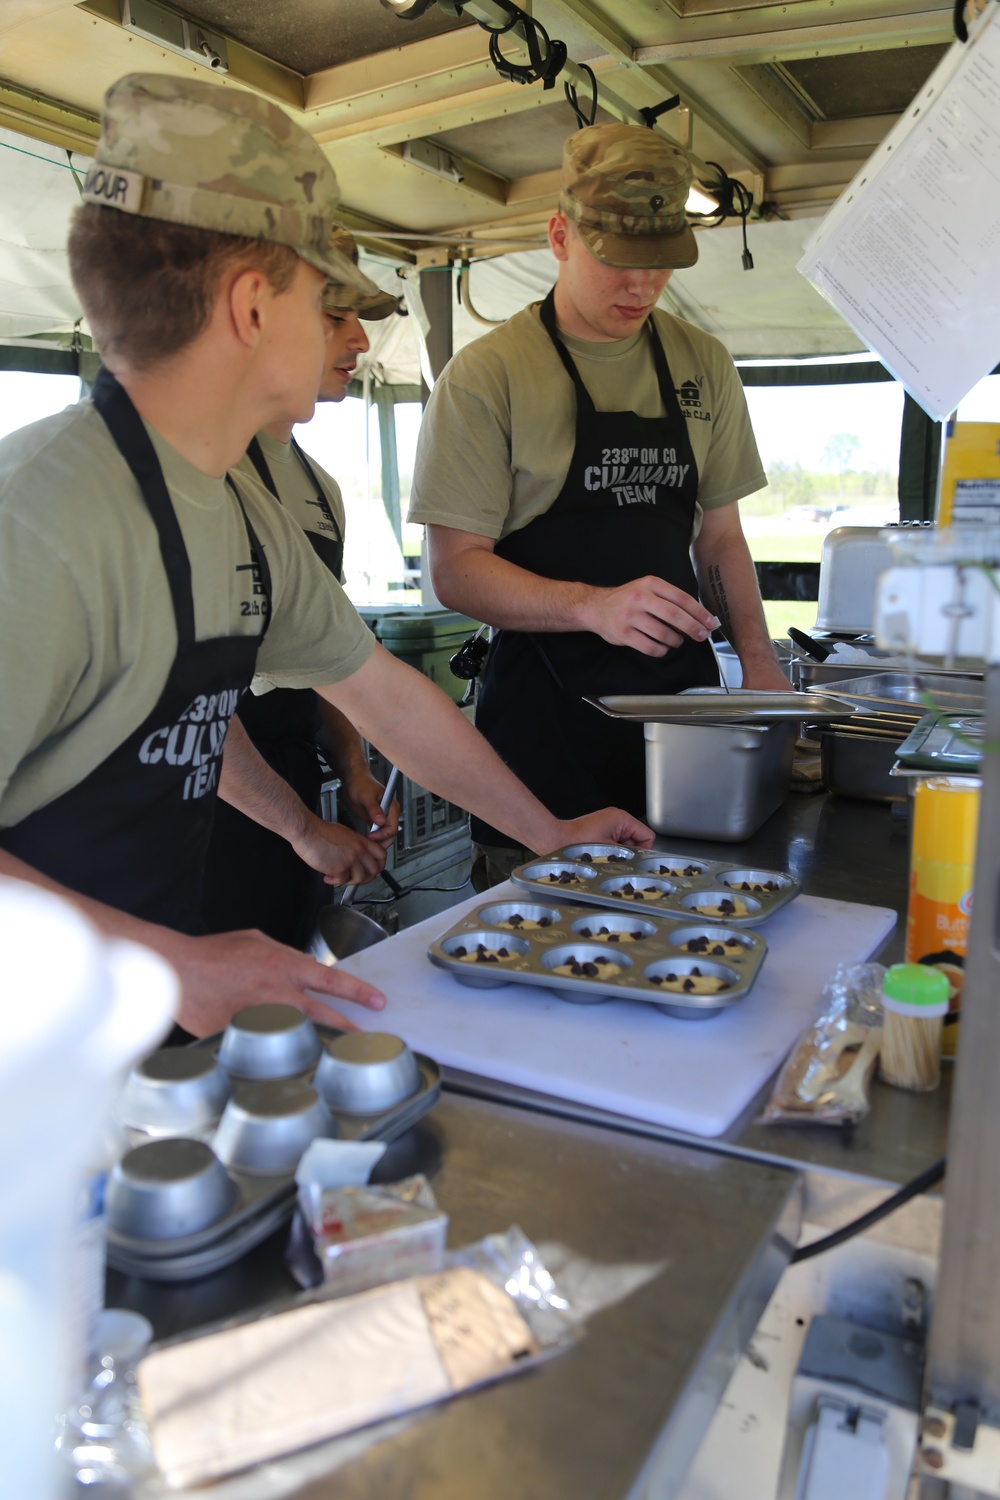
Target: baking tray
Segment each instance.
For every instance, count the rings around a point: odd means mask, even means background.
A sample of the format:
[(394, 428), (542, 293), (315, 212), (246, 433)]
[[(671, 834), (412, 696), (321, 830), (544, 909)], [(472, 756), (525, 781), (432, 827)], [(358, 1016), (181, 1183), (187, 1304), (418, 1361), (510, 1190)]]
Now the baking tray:
[[(150, 1239), (127, 1236), (109, 1226), (107, 1234), (107, 1259), (112, 1268), (152, 1280), (183, 1281), (219, 1270), (239, 1259), (291, 1216), (295, 1200), (294, 1172), (278, 1174), (250, 1173), (228, 1165), (224, 1168), (236, 1189), (236, 1198), (227, 1215), (193, 1235), (168, 1239)], [(355, 1114), (329, 1107), (338, 1128), (337, 1139), (391, 1141), (413, 1125), (433, 1106), (440, 1094), (441, 1080), (438, 1064), (422, 1053), (413, 1053), (421, 1080), (418, 1091), (392, 1108), (376, 1114)], [(129, 1146), (171, 1138), (126, 1128), (123, 1133)], [(312, 1023), (322, 1044), (344, 1035), (343, 1029)], [(190, 1044), (217, 1053), (223, 1032)], [(252, 1081), (254, 1088), (286, 1084), (290, 1078)], [(210, 1144), (215, 1125), (190, 1137)], [(316, 1066), (291, 1076), (294, 1081), (311, 1081)], [(238, 1098), (241, 1085), (251, 1080), (233, 1079), (233, 1097)]]
[(984, 721), (982, 714), (953, 714), (941, 719), (936, 715), (928, 714), (921, 719), (898, 749), (898, 758), (904, 768), (944, 773), (974, 774), (980, 769), (983, 751)]
[[(429, 947), (429, 958), (471, 988), (496, 988), (512, 982), (547, 987), (562, 999), (585, 1005), (623, 999), (651, 1003), (664, 1014), (690, 1019), (706, 1019), (723, 1012), (744, 997), (755, 980), (767, 951), (764, 939), (757, 932), (691, 920), (651, 921), (645, 912), (585, 908), (564, 903), (509, 899), (477, 906)], [(711, 993), (665, 990), (661, 981), (668, 976), (680, 985), (707, 980), (723, 982), (727, 988)], [(585, 971), (578, 976), (559, 974), (555, 969), (572, 960)], [(623, 971), (612, 976), (600, 972), (612, 964)]]
[(849, 719), (855, 710), (854, 703), (832, 695), (790, 692), (758, 692), (740, 689), (726, 693), (718, 689), (692, 689), (677, 695), (617, 695), (586, 697), (585, 701), (611, 717), (649, 723), (687, 723), (758, 724), (787, 721), (834, 722)]
[[(512, 871), (513, 882), (542, 897), (571, 902), (596, 903), (610, 911), (708, 924), (721, 921), (732, 927), (750, 927), (766, 919), (796, 896), (801, 884), (789, 873), (754, 868), (734, 860), (718, 861), (658, 851), (640, 850), (625, 846), (590, 843), (567, 846), (554, 854), (524, 863)], [(746, 911), (696, 910), (702, 904), (710, 908), (735, 899), (743, 903)], [(641, 888), (644, 899), (636, 899), (625, 887)], [(741, 890), (744, 882), (762, 889)]]

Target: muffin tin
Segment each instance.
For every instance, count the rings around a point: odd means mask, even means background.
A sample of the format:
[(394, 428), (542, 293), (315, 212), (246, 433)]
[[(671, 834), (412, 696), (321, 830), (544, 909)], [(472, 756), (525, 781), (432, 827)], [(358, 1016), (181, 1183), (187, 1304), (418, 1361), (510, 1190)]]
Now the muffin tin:
[[(768, 949), (761, 935), (745, 928), (676, 918), (653, 920), (645, 910), (613, 908), (588, 909), (568, 903), (550, 904), (530, 899), (486, 903), (474, 909), (428, 948), (431, 961), (471, 988), (495, 988), (511, 982), (549, 986), (560, 998), (580, 1004), (595, 1004), (618, 998), (651, 1003), (664, 1014), (690, 1019), (707, 1019), (731, 1007), (750, 990)], [(668, 975), (682, 987), (685, 980), (721, 979), (727, 988), (708, 993), (663, 987)]]
[[(605, 909), (696, 922), (722, 922), (731, 927), (751, 927), (765, 920), (792, 899), (800, 889), (799, 882), (788, 873), (753, 868), (731, 861), (717, 861), (666, 852), (633, 849), (626, 846), (594, 843), (570, 845), (545, 858), (524, 863), (513, 871), (512, 880), (531, 892), (557, 900), (600, 904)], [(735, 911), (726, 910), (727, 903), (737, 903)]]
[(441, 1091), (438, 1066), (395, 1037), (380, 1033), (344, 1031), (311, 1022), (293, 1007), (264, 1004), (236, 1014), (226, 1031), (183, 1048), (162, 1049), (132, 1071), (117, 1108), (130, 1147), (110, 1173), (107, 1195), (109, 1263), (118, 1270), (156, 1280), (179, 1281), (220, 1269), (238, 1259), (290, 1216), (295, 1196), (294, 1174), (302, 1153), (313, 1138), (392, 1140), (429, 1110)]

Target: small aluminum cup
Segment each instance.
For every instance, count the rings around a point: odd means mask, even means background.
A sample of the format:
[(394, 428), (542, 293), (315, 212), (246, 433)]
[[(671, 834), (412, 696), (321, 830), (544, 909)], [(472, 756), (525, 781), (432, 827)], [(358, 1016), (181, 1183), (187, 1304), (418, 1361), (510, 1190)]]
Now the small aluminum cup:
[(571, 925), (571, 931), (581, 938), (632, 950), (634, 944), (655, 935), (658, 929), (655, 924), (619, 911), (610, 912), (597, 909), (576, 919)]
[(421, 1075), (414, 1055), (400, 1038), (384, 1033), (358, 1031), (346, 1033), (327, 1043), (315, 1074), (315, 1086), (331, 1109), (356, 1114), (375, 1114), (394, 1107), (417, 1092), (421, 1085)]
[(569, 846), (560, 851), (561, 857), (568, 860), (604, 866), (609, 864), (613, 866), (631, 864), (636, 858), (635, 851), (626, 846), (592, 843)]
[(320, 1056), (321, 1044), (312, 1023), (301, 1011), (291, 1005), (264, 1004), (245, 1008), (235, 1013), (225, 1031), (219, 1048), (218, 1059), (223, 1068), (235, 1078), (260, 1080), (286, 1078), (306, 1071), (314, 1065)]
[(313, 1087), (299, 1079), (281, 1079), (241, 1084), (226, 1107), (212, 1143), (220, 1160), (234, 1169), (252, 1174), (273, 1175), (294, 1172), (304, 1151), (315, 1138), (335, 1138), (339, 1132), (326, 1104)]
[(198, 1233), (223, 1219), (236, 1203), (239, 1192), (226, 1170), (207, 1142), (181, 1137), (174, 1137), (145, 1143), (127, 1152), (113, 1167), (108, 1180), (106, 1203), (109, 1228), (122, 1235), (141, 1240), (174, 1240)]
[(132, 1070), (117, 1104), (117, 1117), (124, 1126), (154, 1135), (193, 1135), (214, 1126), (220, 1116), (231, 1091), (229, 1079), (211, 1052), (203, 1048), (185, 1047), (167, 1047), (153, 1053)]

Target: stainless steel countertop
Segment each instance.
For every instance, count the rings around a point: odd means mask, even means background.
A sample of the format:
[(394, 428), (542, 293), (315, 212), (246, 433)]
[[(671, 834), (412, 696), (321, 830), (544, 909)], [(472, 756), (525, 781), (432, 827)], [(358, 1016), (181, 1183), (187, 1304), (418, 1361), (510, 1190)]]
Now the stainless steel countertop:
[[(570, 1496), (580, 1500), (641, 1495), (643, 1468), (655, 1453), (657, 1480), (681, 1479), (735, 1363), (787, 1261), (798, 1231), (801, 1178), (794, 1172), (473, 1099), (445, 1095), (425, 1120), (391, 1148), (380, 1174), (391, 1178), (415, 1169), (426, 1171), (450, 1220), (449, 1245), (462, 1245), (516, 1222), (537, 1245), (555, 1244), (607, 1275), (615, 1268), (648, 1268), (641, 1285), (591, 1317), (579, 1344), (533, 1370), (421, 1415), (330, 1475), (297, 1492), (301, 1500), (469, 1500)], [(145, 1312), (160, 1337), (284, 1297), (295, 1289), (282, 1263), (283, 1231), (231, 1269), (188, 1285), (158, 1285), (112, 1274), (108, 1302)]]
[[(945, 1063), (941, 1087), (932, 1094), (907, 1093), (875, 1081), (870, 1115), (857, 1126), (842, 1129), (819, 1126), (765, 1126), (754, 1123), (770, 1092), (770, 1082), (725, 1134), (710, 1141), (616, 1116), (445, 1069), (445, 1085), (459, 1091), (598, 1122), (621, 1129), (750, 1158), (819, 1170), (846, 1172), (881, 1183), (903, 1184), (945, 1154), (953, 1068)], [(727, 859), (795, 873), (806, 894), (895, 909), (900, 920), (878, 960), (887, 964), (902, 961), (908, 884), (909, 826), (888, 804), (815, 794), (793, 793), (751, 839), (732, 844), (703, 840), (657, 838), (657, 847), (685, 854)]]

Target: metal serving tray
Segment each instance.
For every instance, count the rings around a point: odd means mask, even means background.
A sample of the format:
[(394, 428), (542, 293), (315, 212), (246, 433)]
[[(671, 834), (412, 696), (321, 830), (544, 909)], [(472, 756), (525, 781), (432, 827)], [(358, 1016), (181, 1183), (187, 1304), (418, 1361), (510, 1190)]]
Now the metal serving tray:
[[(560, 998), (579, 1004), (603, 1003), (612, 999), (650, 1002), (662, 1013), (687, 1019), (707, 1019), (731, 1007), (750, 990), (766, 954), (766, 941), (757, 932), (694, 920), (650, 921), (647, 912), (594, 909), (529, 900), (486, 903), (468, 914), (427, 949), (431, 961), (471, 988), (496, 988), (512, 982), (550, 987)], [(663, 988), (667, 977), (681, 985), (704, 979), (723, 981), (727, 988), (710, 994)], [(556, 968), (575, 961), (579, 976), (555, 973)], [(600, 973), (609, 963), (623, 971), (609, 977)]]
[(692, 690), (676, 695), (618, 695), (588, 697), (584, 700), (610, 717), (649, 723), (675, 723), (758, 724), (787, 721), (833, 722), (849, 719), (854, 712), (855, 704), (835, 696), (793, 692), (761, 692), (739, 689), (728, 692), (709, 688)]
[(942, 720), (932, 713), (921, 719), (898, 749), (898, 760), (908, 769), (945, 773), (974, 774), (980, 769), (983, 751), (984, 721), (982, 714), (949, 714)]
[[(869, 713), (876, 712), (913, 723), (929, 712), (925, 696), (930, 695), (938, 712), (958, 713), (980, 712), (984, 706), (984, 684), (970, 679), (959, 679), (951, 675), (928, 672), (906, 672), (896, 670), (823, 684), (822, 697), (832, 691), (841, 699)], [(817, 691), (810, 688), (804, 696), (812, 697)]]
[[(749, 927), (765, 920), (796, 896), (801, 884), (789, 873), (752, 868), (734, 861), (717, 861), (666, 852), (634, 849), (626, 846), (591, 843), (568, 846), (547, 857), (522, 864), (511, 873), (514, 882), (545, 898), (599, 905), (613, 912), (707, 924), (722, 922), (731, 927)], [(736, 898), (743, 903), (746, 911), (698, 910), (703, 906), (711, 908)], [(641, 901), (629, 892), (637, 885), (643, 893)], [(759, 889), (742, 890), (744, 882)]]
[[(295, 1198), (294, 1171), (278, 1174), (253, 1173), (229, 1166), (224, 1168), (236, 1190), (236, 1198), (226, 1215), (195, 1234), (167, 1239), (150, 1239), (127, 1236), (108, 1226), (107, 1261), (115, 1269), (152, 1280), (183, 1281), (221, 1269), (239, 1259), (291, 1216)], [(354, 1114), (333, 1107), (329, 1110), (337, 1126), (337, 1139), (391, 1141), (420, 1119), (438, 1099), (441, 1085), (439, 1065), (424, 1054), (413, 1053), (421, 1080), (417, 1091), (392, 1108), (373, 1114)], [(280, 1087), (292, 1081), (309, 1082), (315, 1073), (315, 1066), (290, 1077), (252, 1081), (252, 1088)], [(154, 1136), (133, 1128), (124, 1130), (129, 1146), (172, 1138), (160, 1135)], [(342, 1029), (313, 1023), (322, 1044), (345, 1034)], [(218, 1052), (223, 1032), (191, 1043), (193, 1047)], [(210, 1144), (215, 1125), (191, 1137)], [(239, 1099), (240, 1089), (251, 1081), (234, 1078), (233, 1097)]]

